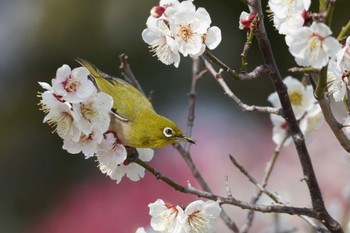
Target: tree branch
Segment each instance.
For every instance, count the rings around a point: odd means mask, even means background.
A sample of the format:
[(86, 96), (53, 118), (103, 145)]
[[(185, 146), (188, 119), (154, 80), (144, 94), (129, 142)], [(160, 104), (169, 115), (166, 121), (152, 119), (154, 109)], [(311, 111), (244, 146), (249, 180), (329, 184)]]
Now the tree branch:
[(125, 54), (120, 54), (119, 57), (121, 63), (119, 67), (119, 68), (122, 72), (123, 75), (127, 81), (137, 89), (144, 95), (146, 96), (145, 93), (142, 88), (138, 81), (135, 77), (131, 69), (130, 68), (128, 61), (128, 56)]
[(227, 85), (222, 76), (220, 71), (218, 72), (215, 71), (210, 62), (203, 58), (205, 66), (213, 77), (216, 79), (219, 84), (223, 89), (226, 95), (230, 98), (240, 107), (242, 111), (252, 112), (255, 111), (265, 113), (281, 115), (281, 111), (282, 110), (271, 107), (264, 107), (252, 105), (250, 106), (246, 104), (243, 103), (231, 90)]
[(270, 67), (267, 65), (262, 65), (258, 66), (252, 71), (248, 73), (242, 73), (238, 74), (235, 70), (232, 69), (215, 56), (207, 50), (206, 50), (204, 54), (210, 59), (210, 61), (216, 64), (233, 78), (233, 79), (238, 80), (250, 80), (255, 79), (261, 76), (262, 74), (271, 72), (270, 71)]
[[(283, 81), (275, 61), (271, 46), (265, 28), (264, 23), (262, 19), (255, 33), (260, 49), (260, 50), (266, 63), (274, 71), (270, 73), (272, 81), (281, 103), (284, 115), (294, 142), (303, 171), (304, 177), (308, 187), (313, 207), (317, 214), (316, 218), (320, 221), (332, 232), (342, 233), (343, 231), (339, 223), (330, 216), (325, 207), (323, 199), (313, 167), (305, 142), (304, 137), (299, 127), (293, 111), (286, 87)], [(248, 5), (251, 13), (258, 13), (260, 20), (263, 16), (260, 0), (251, 0)]]
[(136, 159), (135, 162), (136, 163), (143, 167), (155, 176), (156, 178), (161, 180), (176, 190), (181, 192), (195, 195), (198, 197), (204, 198), (216, 201), (220, 204), (226, 204), (233, 205), (239, 207), (243, 209), (249, 209), (260, 212), (265, 213), (280, 213), (292, 215), (303, 215), (308, 216), (313, 218), (317, 218), (317, 212), (309, 208), (293, 207), (289, 206), (273, 205), (255, 205), (244, 202), (236, 199), (232, 197), (225, 197), (213, 194), (213, 193), (206, 191), (199, 190), (191, 186), (182, 186), (163, 174), (139, 159)]

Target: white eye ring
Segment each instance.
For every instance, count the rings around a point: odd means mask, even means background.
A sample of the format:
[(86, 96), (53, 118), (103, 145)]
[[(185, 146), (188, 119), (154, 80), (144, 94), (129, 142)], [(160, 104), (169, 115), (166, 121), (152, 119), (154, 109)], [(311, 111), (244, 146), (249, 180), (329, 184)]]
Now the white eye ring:
[(165, 137), (169, 138), (173, 136), (174, 134), (173, 128), (172, 130), (170, 127), (166, 127), (165, 129), (164, 127), (163, 133), (165, 136)]

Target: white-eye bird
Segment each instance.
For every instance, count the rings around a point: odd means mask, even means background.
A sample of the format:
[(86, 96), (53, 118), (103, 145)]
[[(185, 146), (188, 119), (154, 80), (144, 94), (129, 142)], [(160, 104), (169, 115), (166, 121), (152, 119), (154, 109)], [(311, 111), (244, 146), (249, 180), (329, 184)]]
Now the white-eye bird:
[(92, 79), (98, 90), (110, 95), (114, 101), (111, 114), (110, 130), (114, 131), (121, 143), (126, 146), (138, 148), (156, 148), (168, 145), (175, 142), (186, 141), (190, 143), (195, 143), (191, 138), (185, 136), (176, 124), (170, 120), (156, 113), (148, 99), (138, 90), (130, 84), (123, 80), (109, 75), (102, 72), (95, 66), (86, 60), (80, 58), (76, 61), (89, 70)]

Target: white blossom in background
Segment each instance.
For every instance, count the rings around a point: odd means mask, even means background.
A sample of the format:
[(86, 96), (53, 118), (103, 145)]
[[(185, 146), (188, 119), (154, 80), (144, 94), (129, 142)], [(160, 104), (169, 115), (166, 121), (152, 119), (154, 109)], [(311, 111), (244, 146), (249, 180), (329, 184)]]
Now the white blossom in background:
[(73, 108), (76, 112), (79, 117), (80, 128), (85, 135), (89, 135), (94, 127), (98, 127), (102, 133), (106, 132), (109, 127), (110, 122), (110, 118), (109, 113), (113, 105), (113, 98), (107, 94), (102, 92), (98, 92), (91, 95), (84, 100), (78, 103), (73, 104)]
[(98, 147), (98, 146), (101, 142), (103, 138), (103, 133), (99, 127), (94, 127), (91, 133), (87, 135), (86, 135), (82, 133), (80, 137), (79, 141), (75, 142), (75, 141), (64, 139), (62, 148), (72, 154), (77, 154), (81, 152), (83, 153), (86, 159), (87, 159), (93, 156), (97, 153)]
[[(286, 120), (282, 117), (271, 113), (270, 118), (273, 125), (272, 135), (272, 139), (273, 141), (276, 145), (280, 145), (283, 143), (284, 147), (288, 145), (292, 142), (292, 138), (291, 138), (288, 130), (288, 126)], [(308, 122), (307, 118), (304, 117), (304, 118), (300, 120), (299, 125), (301, 132), (305, 135), (306, 132), (308, 128)]]
[(334, 58), (340, 49), (340, 45), (336, 39), (331, 36), (332, 33), (328, 26), (322, 23), (313, 22), (310, 27), (303, 27), (297, 30), (292, 36), (291, 43), (290, 42), (289, 50), (294, 57), (298, 65), (305, 66), (309, 66), (319, 69), (327, 65), (330, 58)]
[(203, 8), (196, 8), (192, 1), (189, 0), (180, 2), (178, 1), (171, 1), (160, 1), (159, 5), (152, 8), (151, 13), (146, 24), (147, 28), (142, 33), (142, 38), (149, 46), (161, 62), (167, 65), (172, 64), (176, 67), (178, 67), (180, 60), (180, 53), (184, 56), (199, 56), (204, 53), (205, 49), (214, 49), (218, 46), (222, 39), (221, 34), (221, 29), (215, 26), (211, 27), (210, 28), (211, 20), (209, 13)]
[[(125, 175), (131, 180), (133, 181), (137, 181), (144, 177), (145, 173), (145, 168), (144, 168), (136, 163), (124, 161), (123, 163), (117, 165), (115, 168), (114, 172), (112, 172), (109, 176), (118, 183), (120, 183), (120, 182)], [(153, 150), (148, 148), (137, 148), (138, 156), (139, 159), (145, 162), (149, 162), (153, 157)]]
[(62, 98), (68, 102), (73, 103), (77, 103), (83, 100), (91, 95), (96, 89), (92, 82), (88, 79), (89, 71), (84, 67), (79, 67), (72, 70), (68, 65), (64, 65), (58, 69), (56, 74), (56, 78), (52, 80), (52, 87), (54, 91), (57, 95), (62, 96)]
[(119, 170), (117, 169), (118, 165), (119, 165), (125, 161), (127, 157), (127, 152), (125, 148), (122, 144), (121, 145), (113, 132), (107, 132), (104, 136), (101, 143), (98, 145), (97, 158), (99, 163), (99, 167), (102, 173), (103, 173), (111, 177), (114, 177)]
[(306, 122), (306, 127), (305, 131), (301, 123), (299, 123), (299, 125), (301, 129), (304, 134), (305, 138), (305, 142), (307, 145), (311, 143), (312, 141), (311, 133), (314, 131), (319, 129), (322, 125), (324, 121), (324, 117), (320, 106), (318, 105), (320, 104), (315, 104), (312, 109), (308, 110), (304, 118), (305, 118)]
[[(323, 122), (324, 118), (320, 107), (314, 99), (313, 94), (313, 90), (311, 85), (304, 86), (300, 81), (288, 75), (283, 81), (287, 87), (288, 93), (294, 113), (296, 118), (299, 122), (299, 126), (301, 131), (304, 135), (307, 143), (311, 143), (311, 138), (310, 134), (315, 130), (319, 128)], [(278, 115), (272, 114), (270, 116), (272, 124), (273, 124), (272, 137), (273, 142), (277, 145), (281, 145), (282, 142), (284, 146), (285, 145), (289, 145), (292, 140), (289, 134), (288, 127), (286, 120), (282, 117)], [(273, 106), (277, 108), (281, 108), (281, 104), (279, 100), (278, 96), (276, 92), (269, 95), (268, 100)]]
[(347, 36), (346, 42), (342, 49), (338, 52), (337, 57), (338, 66), (339, 66), (343, 69), (350, 71), (350, 35), (348, 38)]
[(136, 231), (135, 233), (148, 233), (146, 231), (143, 227), (139, 227)]
[(81, 131), (79, 124), (79, 118), (77, 114), (72, 110), (72, 106), (67, 102), (63, 102), (59, 101), (53, 93), (47, 91), (42, 94), (42, 99), (41, 104), (46, 107), (43, 108), (49, 109), (47, 114), (44, 119), (43, 122), (55, 127), (55, 132), (63, 139), (74, 141), (78, 141), (80, 137)]
[(284, 18), (288, 17), (289, 14), (295, 12), (303, 12), (304, 10), (308, 10), (311, 4), (311, 0), (269, 0), (268, 3), (270, 9), (276, 17), (280, 18)]
[(152, 25), (142, 31), (142, 37), (145, 43), (149, 44), (151, 50), (158, 58), (161, 62), (167, 65), (174, 64), (175, 67), (178, 67), (180, 62), (180, 55), (174, 39), (171, 35), (170, 30), (164, 21), (160, 19), (156, 19), (151, 16), (148, 21), (148, 25)]
[(216, 228), (216, 219), (220, 214), (221, 208), (217, 202), (210, 200), (205, 202), (201, 200), (197, 200), (189, 204), (184, 211), (184, 215), (181, 215), (179, 218), (180, 223), (182, 224), (183, 232), (186, 233), (198, 232), (205, 233), (211, 233), (215, 232)]
[[(294, 112), (297, 119), (300, 119), (305, 113), (307, 111), (313, 107), (314, 103), (313, 91), (311, 86), (310, 85), (305, 87), (299, 80), (294, 78), (290, 76), (287, 76), (283, 81), (286, 86), (287, 86), (288, 90), (288, 94), (291, 101), (292, 107)], [(268, 98), (268, 100), (273, 106), (277, 108), (281, 108), (281, 104), (276, 91), (275, 93), (270, 94)]]
[(336, 102), (340, 102), (343, 101), (347, 93), (347, 89), (349, 84), (349, 73), (341, 68), (333, 58), (331, 61), (330, 59), (329, 65), (327, 71), (327, 76), (328, 90), (330, 94), (332, 94), (333, 97)]
[(305, 21), (304, 16), (305, 16), (304, 12), (308, 10), (310, 6), (311, 2), (310, 0), (305, 1), (301, 0), (269, 0), (268, 3), (269, 7), (273, 14), (273, 19), (274, 25), (280, 34), (285, 35), (285, 38), (287, 45), (290, 45), (292, 39), (292, 35), (296, 32), (295, 31), (303, 26)]
[(151, 227), (156, 231), (158, 231), (166, 233), (182, 233), (182, 226), (178, 219), (185, 214), (182, 208), (176, 205), (174, 205), (167, 203), (160, 199), (148, 205), (149, 209), (149, 213), (151, 217)]
[(344, 130), (347, 136), (350, 137), (350, 116), (347, 116), (344, 120), (343, 126), (344, 124)]

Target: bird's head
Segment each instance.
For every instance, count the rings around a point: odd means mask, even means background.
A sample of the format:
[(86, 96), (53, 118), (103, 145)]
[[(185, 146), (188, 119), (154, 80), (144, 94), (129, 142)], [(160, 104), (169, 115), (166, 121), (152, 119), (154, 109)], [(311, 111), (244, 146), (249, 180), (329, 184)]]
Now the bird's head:
[(168, 119), (153, 112), (149, 113), (145, 113), (140, 116), (136, 122), (134, 122), (132, 133), (130, 139), (133, 144), (132, 147), (143, 148), (156, 148), (161, 147), (177, 142), (183, 141), (188, 142), (194, 144), (195, 142), (194, 140), (184, 135), (177, 125), (175, 123)]

